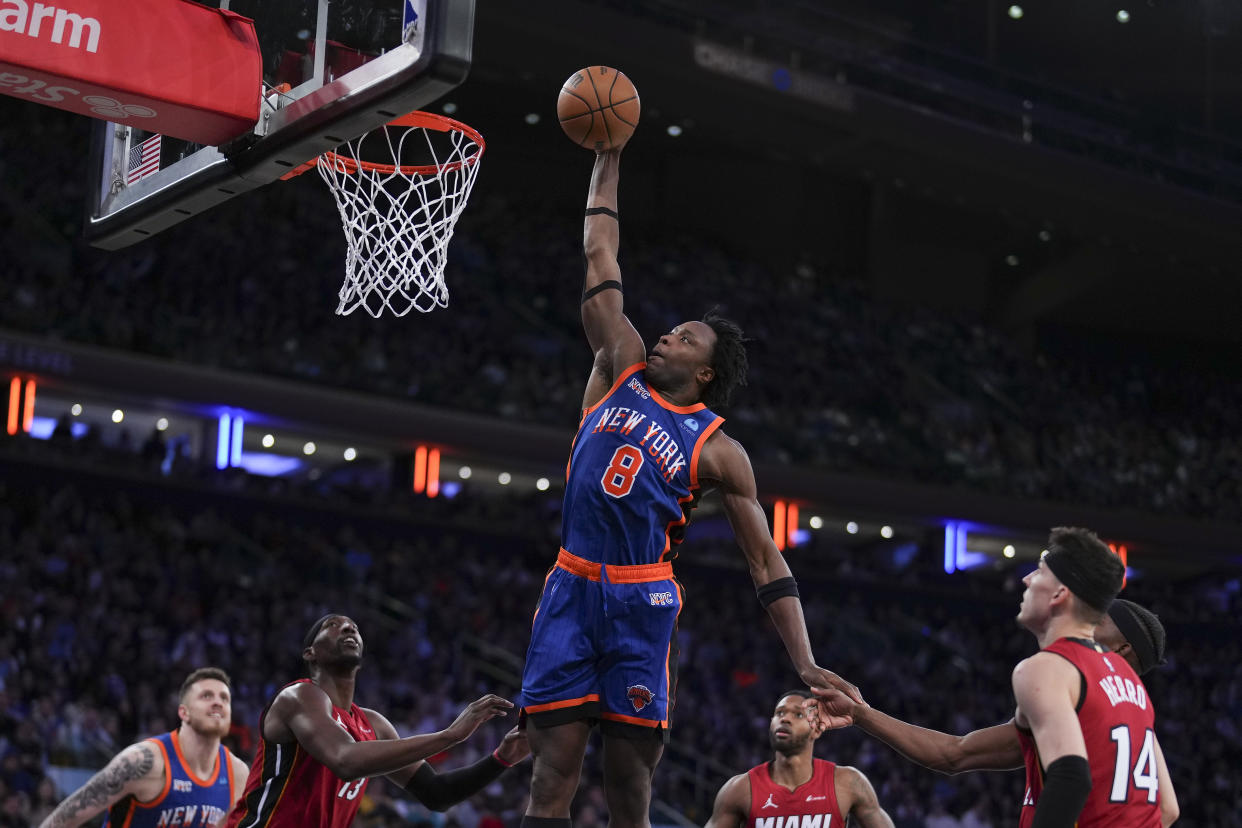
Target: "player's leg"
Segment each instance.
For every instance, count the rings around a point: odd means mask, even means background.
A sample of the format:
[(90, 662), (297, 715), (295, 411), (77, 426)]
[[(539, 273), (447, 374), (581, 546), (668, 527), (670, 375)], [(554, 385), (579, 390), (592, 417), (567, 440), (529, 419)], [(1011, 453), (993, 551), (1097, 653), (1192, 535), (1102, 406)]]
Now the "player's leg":
[(609, 828), (650, 828), (649, 812), (654, 772), (663, 752), (664, 743), (662, 730), (630, 725), (614, 725), (603, 730), (604, 750), (604, 791), (609, 810)]
[(609, 828), (648, 828), (653, 775), (667, 741), (675, 695), (677, 668), (676, 622), (681, 606), (680, 588), (670, 575), (665, 580), (621, 582), (619, 578), (607, 587), (610, 601), (606, 659), (609, 665), (601, 676), (600, 725), (604, 740), (604, 787), (610, 815)]
[(599, 694), (593, 618), (599, 616), (599, 587), (592, 581), (557, 566), (549, 573), (532, 627), (532, 634), (523, 676), (522, 700), (524, 721), (533, 759), (530, 797), (523, 828), (568, 828), (571, 804), (578, 785), (590, 727), (599, 714)]
[(532, 754), (532, 775), (530, 795), (526, 817), (569, 820), (572, 801), (577, 789), (590, 730), (589, 722), (581, 720), (541, 727), (532, 719), (527, 719), (526, 730)]

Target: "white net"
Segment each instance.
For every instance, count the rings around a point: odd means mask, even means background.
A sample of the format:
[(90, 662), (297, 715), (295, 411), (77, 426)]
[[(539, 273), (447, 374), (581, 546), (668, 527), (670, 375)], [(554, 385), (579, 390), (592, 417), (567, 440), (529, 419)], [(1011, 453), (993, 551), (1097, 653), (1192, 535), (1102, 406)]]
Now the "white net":
[[(347, 315), (361, 307), (376, 318), (386, 310), (400, 317), (415, 309), (423, 313), (448, 304), (449, 294), (444, 275), (448, 245), (457, 220), (464, 209), (477, 174), (484, 144), (477, 132), (451, 119), (425, 113), (412, 113), (321, 156), (316, 167), (332, 191), (343, 223), (347, 244), (345, 280), (340, 291), (337, 314)], [(363, 152), (372, 153), (387, 150), (392, 161), (377, 163), (364, 161)], [(401, 164), (409, 158), (418, 158), (419, 164)]]

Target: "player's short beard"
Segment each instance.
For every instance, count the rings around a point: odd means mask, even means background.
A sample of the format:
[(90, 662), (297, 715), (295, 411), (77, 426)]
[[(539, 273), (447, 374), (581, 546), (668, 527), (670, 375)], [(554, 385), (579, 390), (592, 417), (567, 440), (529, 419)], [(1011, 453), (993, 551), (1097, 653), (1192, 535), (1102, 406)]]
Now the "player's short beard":
[(786, 756), (791, 756), (800, 753), (805, 747), (810, 738), (809, 734), (800, 738), (791, 736), (790, 740), (782, 744), (777, 741), (774, 733), (770, 733), (770, 745), (774, 752), (780, 753)]

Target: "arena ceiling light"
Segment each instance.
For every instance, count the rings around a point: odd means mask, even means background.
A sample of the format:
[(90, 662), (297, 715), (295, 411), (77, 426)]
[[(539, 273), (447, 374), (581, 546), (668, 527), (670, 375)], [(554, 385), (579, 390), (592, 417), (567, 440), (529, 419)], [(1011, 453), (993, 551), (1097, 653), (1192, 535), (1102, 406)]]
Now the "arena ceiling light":
[(459, 468), (458, 473), (459, 477), (463, 480), (469, 479), (472, 475), (472, 469), (469, 465), (464, 465)]
[(1015, 4), (1008, 7), (1008, 16), (1012, 19), (1017, 20), (1022, 18), (1024, 14), (1023, 8), (1019, 5)]
[(1131, 17), (1129, 12), (1125, 9), (1117, 10), (1116, 16), (1117, 22), (1124, 24), (1129, 22)]
[(81, 416), (83, 409), (82, 405), (78, 403), (74, 403), (70, 409), (70, 413), (74, 416)]
[(537, 478), (536, 485), (537, 490), (541, 491), (545, 491), (549, 489), (550, 485), (550, 481), (544, 477)]
[(160, 417), (156, 422), (155, 426), (156, 430), (161, 431), (166, 431), (169, 426), (169, 420), (164, 417)]
[(889, 539), (893, 537), (894, 531), (892, 527), (887, 525), (885, 525), (880, 528), (880, 533), (881, 537), (885, 539)]

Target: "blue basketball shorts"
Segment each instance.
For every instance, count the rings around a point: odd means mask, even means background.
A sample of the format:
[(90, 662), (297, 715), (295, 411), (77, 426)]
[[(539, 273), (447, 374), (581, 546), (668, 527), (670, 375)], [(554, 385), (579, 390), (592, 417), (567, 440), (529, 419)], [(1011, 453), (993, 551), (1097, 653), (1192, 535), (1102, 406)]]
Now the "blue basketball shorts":
[(539, 726), (550, 726), (578, 720), (600, 721), (601, 726), (630, 725), (668, 731), (675, 696), (677, 661), (676, 628), (683, 595), (669, 563), (629, 566), (601, 566), (561, 550), (555, 567), (549, 572), (532, 625), (532, 634), (523, 676), (522, 712)]

